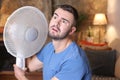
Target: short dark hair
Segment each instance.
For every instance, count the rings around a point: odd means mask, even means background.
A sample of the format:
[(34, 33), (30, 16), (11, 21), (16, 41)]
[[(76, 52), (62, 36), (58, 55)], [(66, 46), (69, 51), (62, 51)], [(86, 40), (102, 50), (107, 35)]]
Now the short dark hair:
[(67, 11), (73, 14), (74, 18), (74, 24), (73, 25), (77, 27), (78, 15), (78, 13), (76, 9), (70, 5), (66, 4), (62, 4), (64, 5), (57, 5), (57, 8), (61, 8), (66, 11)]

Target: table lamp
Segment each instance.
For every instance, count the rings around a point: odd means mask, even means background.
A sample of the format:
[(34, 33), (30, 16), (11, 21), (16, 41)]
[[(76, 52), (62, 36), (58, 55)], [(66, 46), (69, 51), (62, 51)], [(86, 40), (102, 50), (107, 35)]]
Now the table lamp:
[(98, 34), (99, 38), (99, 44), (101, 42), (100, 37), (101, 32), (100, 31), (100, 26), (105, 26), (107, 24), (107, 20), (105, 14), (103, 13), (96, 13), (93, 20), (93, 25), (95, 25), (99, 27), (99, 36)]

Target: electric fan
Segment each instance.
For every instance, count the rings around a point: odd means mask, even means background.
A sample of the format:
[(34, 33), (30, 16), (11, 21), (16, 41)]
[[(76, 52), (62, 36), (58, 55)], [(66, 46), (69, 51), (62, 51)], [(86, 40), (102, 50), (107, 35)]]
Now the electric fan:
[(24, 6), (20, 8), (19, 8), (12, 13), (8, 18), (5, 25), (3, 33), (3, 38), (5, 46), (7, 50), (12, 56), (16, 57), (16, 65), (21, 68), (25, 68), (25, 58), (27, 58), (35, 54), (40, 51), (40, 50), (43, 46), (46, 41), (48, 32), (48, 26), (47, 21), (44, 15), (38, 8), (31, 6)]

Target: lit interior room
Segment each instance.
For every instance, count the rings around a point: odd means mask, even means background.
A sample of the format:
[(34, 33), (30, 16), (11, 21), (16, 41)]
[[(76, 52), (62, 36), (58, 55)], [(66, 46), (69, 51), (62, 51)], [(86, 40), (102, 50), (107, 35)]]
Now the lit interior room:
[[(77, 43), (77, 45), (81, 47), (84, 51), (85, 52), (90, 64), (92, 75), (92, 79), (90, 80), (120, 80), (120, 10), (119, 6), (120, 4), (120, 0), (73, 0), (67, 0), (69, 1), (63, 0), (0, 0), (0, 80), (17, 80), (14, 75), (14, 71), (13, 64), (17, 63), (16, 62), (16, 58), (10, 54), (9, 53), (6, 48), (3, 39), (4, 39), (3, 36), (4, 28), (6, 24), (8, 17), (16, 10), (21, 7), (26, 6), (32, 6), (37, 8), (42, 11), (45, 16), (45, 18), (47, 21), (48, 24), (56, 7), (56, 5), (63, 4), (69, 4), (73, 6), (77, 9), (79, 14), (78, 19), (77, 28), (76, 32), (72, 35), (72, 39)], [(40, 70), (30, 73), (25, 74), (31, 79), (29, 80), (43, 80), (43, 76), (41, 68)], [(47, 38), (45, 42), (46, 43), (50, 42), (52, 40), (48, 38), (50, 37), (45, 37)], [(34, 39), (30, 37), (31, 40), (35, 40)], [(32, 34), (37, 34), (38, 33), (34, 33)], [(32, 31), (35, 32), (35, 31), (36, 30)], [(30, 33), (31, 36), (32, 33)]]

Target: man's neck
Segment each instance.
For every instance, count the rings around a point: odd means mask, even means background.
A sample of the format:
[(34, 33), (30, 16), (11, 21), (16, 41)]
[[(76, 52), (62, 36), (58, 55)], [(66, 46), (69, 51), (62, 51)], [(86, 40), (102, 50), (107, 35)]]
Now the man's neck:
[(64, 39), (62, 40), (53, 40), (53, 44), (55, 49), (55, 53), (58, 53), (66, 49), (72, 41), (71, 39)]

